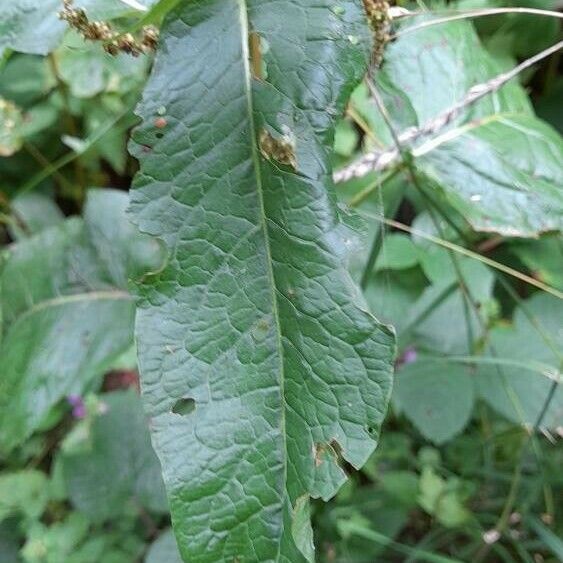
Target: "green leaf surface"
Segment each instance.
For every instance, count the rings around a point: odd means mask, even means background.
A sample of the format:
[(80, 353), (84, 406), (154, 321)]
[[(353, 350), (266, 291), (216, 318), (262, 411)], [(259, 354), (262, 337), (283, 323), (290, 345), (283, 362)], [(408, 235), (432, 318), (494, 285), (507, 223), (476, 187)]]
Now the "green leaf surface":
[(387, 269), (396, 270), (401, 270), (413, 267), (418, 264), (418, 255), (416, 247), (408, 236), (401, 234), (393, 233), (384, 237), (381, 250), (375, 266), (376, 270), (383, 270)]
[[(551, 394), (553, 384), (561, 378), (561, 350), (563, 350), (563, 301), (548, 294), (539, 293), (524, 302), (523, 306), (517, 308), (511, 326), (499, 326), (491, 331), (490, 342), (495, 351), (489, 348), (488, 353), (492, 357), (536, 363), (544, 367), (539, 372), (523, 367), (503, 366), (499, 369), (494, 366), (480, 366), (475, 375), (475, 379), (479, 395), (494, 409), (509, 419), (520, 424), (535, 425)], [(554, 428), (561, 425), (563, 417), (563, 391), (559, 383), (556, 388), (542, 421), (541, 427)], [(542, 333), (551, 342), (551, 346), (546, 343)], [(533, 322), (529, 321), (528, 314), (533, 318)]]
[(539, 240), (528, 240), (515, 242), (510, 245), (510, 251), (516, 255), (532, 273), (536, 278), (549, 285), (555, 288), (563, 291), (563, 240), (559, 234), (551, 236), (543, 237)]
[[(426, 146), (428, 151), (415, 160), (417, 168), (431, 180), (434, 187), (476, 230), (497, 232), (508, 236), (533, 237), (544, 231), (560, 229), (563, 207), (562, 176), (563, 144), (561, 138), (549, 125), (534, 117), (524, 89), (514, 80), (469, 107), (434, 135), (441, 141)], [(378, 83), (398, 133), (410, 126), (421, 126), (461, 101), (472, 87), (484, 83), (501, 72), (501, 67), (481, 45), (470, 22), (452, 22), (407, 33), (388, 47)], [(372, 102), (371, 109), (363, 102), (363, 113), (373, 127), (378, 124), (377, 109)], [(416, 20), (410, 20), (405, 26), (416, 25)]]
[(0, 560), (4, 563), (20, 563), (20, 559), (18, 555), (19, 549), (19, 543), (16, 525), (12, 522), (9, 522), (0, 524)]
[[(304, 561), (292, 533), (291, 515), (301, 496), (331, 498), (346, 478), (340, 458), (359, 468), (373, 451), (389, 397), (394, 340), (391, 332), (368, 312), (344, 265), (351, 233), (340, 218), (332, 192), (329, 154), (333, 138), (334, 117), (341, 113), (348, 94), (364, 73), (369, 53), (369, 34), (360, 0), (344, 0), (335, 11), (329, 1), (277, 2), (212, 0), (191, 2), (172, 13), (162, 31), (159, 53), (139, 111), (145, 122), (135, 133), (133, 151), (142, 163), (132, 196), (132, 211), (142, 230), (163, 239), (169, 251), (169, 262), (161, 274), (145, 280), (136, 326), (145, 403), (152, 422), (153, 441), (163, 467), (177, 539), (185, 561)], [(249, 33), (259, 36), (268, 80), (253, 79), (249, 57)]]
[[(87, 204), (88, 214), (86, 222), (73, 218), (14, 245), (7, 251), (0, 277), (2, 296), (2, 340), (0, 348), (0, 449), (8, 450), (22, 442), (47, 419), (52, 407), (67, 394), (82, 393), (118, 357), (132, 346), (132, 331), (135, 311), (133, 299), (120, 285), (122, 272), (112, 269), (112, 258), (125, 243), (130, 243), (133, 229), (124, 213), (125, 193), (118, 195), (110, 190), (97, 192)], [(121, 212), (113, 215), (116, 235), (111, 242), (113, 248), (104, 252), (96, 233), (111, 217), (102, 215), (106, 208), (104, 195), (116, 204), (116, 198), (121, 204)], [(135, 276), (141, 270), (136, 263), (129, 273)], [(155, 248), (151, 240), (146, 251)], [(150, 258), (143, 258), (142, 264), (146, 264)], [(118, 227), (119, 222), (129, 227)]]
[(452, 527), (459, 526), (467, 522), (471, 516), (470, 512), (465, 508), (459, 495), (454, 480), (453, 487), (451, 482), (444, 479), (437, 474), (432, 467), (427, 466), (423, 468), (419, 483), (419, 490), (418, 501), (421, 507), (427, 512), (437, 518), (440, 523), (447, 527)]
[(393, 397), (394, 403), (417, 428), (424, 437), (437, 444), (441, 444), (451, 439), (464, 429), (470, 418), (473, 408), (475, 394), (474, 385), (470, 375), (464, 366), (424, 359), (420, 359), (415, 362), (402, 367), (396, 376)]
[(33, 54), (45, 55), (55, 48), (62, 37), (66, 25), (58, 19), (58, 12), (63, 4), (58, 0), (0, 0), (0, 56), (7, 49)]
[(40, 471), (34, 470), (24, 470), (16, 472), (0, 474), (0, 523), (8, 517), (16, 515), (23, 515), (29, 518), (35, 519), (40, 517), (44, 510), (49, 499), (48, 486), (48, 481), (46, 475)]
[[(62, 0), (0, 0), (0, 56), (8, 49), (28, 54), (46, 55), (57, 47), (63, 37), (67, 24), (59, 19), (59, 13), (63, 7)], [(74, 4), (75, 8), (83, 8), (91, 21), (98, 20), (111, 20), (129, 15), (138, 15), (143, 13), (119, 0), (75, 0)], [(150, 8), (154, 0), (136, 0), (140, 4)]]
[(101, 413), (94, 419), (90, 432), (90, 447), (85, 451), (62, 454), (62, 469), (68, 494), (73, 505), (94, 521), (102, 521), (122, 512), (129, 502), (137, 504), (151, 511), (166, 512), (168, 508), (161, 473), (160, 465), (151, 445), (147, 422), (138, 396), (131, 391), (100, 395), (106, 412)]
[(170, 528), (162, 533), (151, 545), (147, 553), (144, 563), (183, 563), (179, 553), (175, 537), (172, 529)]
[(69, 87), (70, 93), (77, 98), (91, 98), (103, 92), (110, 91), (120, 91), (122, 84), (133, 81), (140, 82), (146, 78), (147, 57), (132, 57), (123, 53), (113, 56), (105, 52), (99, 44), (83, 40), (80, 36), (73, 34), (66, 37), (61, 49), (56, 51), (58, 70), (61, 78)]
[(506, 236), (525, 237), (534, 237), (545, 231), (560, 230), (563, 226), (563, 141), (560, 135), (544, 122), (530, 115), (500, 115), (478, 124), (462, 135), (453, 137), (428, 154), (418, 159), (418, 166), (436, 185), (444, 193), (445, 197), (477, 230), (497, 232)]
[[(501, 70), (496, 62), (481, 44), (471, 23), (467, 21), (458, 21), (429, 27), (405, 35), (390, 44), (386, 50), (380, 81), (387, 108), (394, 120), (399, 124), (404, 123), (405, 115), (410, 117), (409, 125), (420, 126), (461, 100), (470, 88), (495, 76)], [(527, 114), (531, 112), (530, 105), (524, 89), (515, 82), (511, 82), (503, 88), (469, 107), (452, 124), (457, 125), (478, 118), (483, 118), (500, 111)], [(420, 20), (408, 18), (405, 28), (418, 24)]]
[(63, 219), (63, 214), (52, 198), (44, 194), (37, 192), (33, 192), (20, 195), (13, 199), (10, 206), (12, 212), (15, 216), (16, 220), (13, 225), (10, 225), (10, 233), (15, 239), (20, 240), (40, 232), (47, 228), (52, 227), (61, 223)]
[(115, 190), (106, 189), (90, 191), (84, 210), (84, 220), (87, 233), (101, 263), (108, 274), (112, 284), (116, 287), (127, 289), (130, 279), (139, 279), (147, 273), (159, 270), (165, 258), (165, 254), (159, 243), (154, 238), (141, 234), (130, 222), (126, 212), (129, 204), (129, 198), (124, 192)]

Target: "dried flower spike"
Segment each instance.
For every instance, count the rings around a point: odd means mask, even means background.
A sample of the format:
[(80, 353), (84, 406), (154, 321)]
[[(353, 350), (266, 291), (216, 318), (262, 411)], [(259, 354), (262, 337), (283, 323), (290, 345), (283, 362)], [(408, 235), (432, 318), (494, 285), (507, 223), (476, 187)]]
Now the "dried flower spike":
[(364, 0), (364, 4), (367, 16), (374, 35), (374, 41), (373, 64), (378, 68), (381, 64), (383, 59), (383, 55), (385, 47), (390, 38), (390, 26), (391, 18), (389, 12), (390, 8), (387, 0)]
[(90, 21), (87, 16), (84, 10), (73, 7), (72, 0), (63, 0), (63, 9), (59, 14), (60, 19), (64, 20), (74, 29), (80, 33), (85, 39), (95, 41), (100, 41), (104, 43), (103, 47), (105, 51), (111, 55), (116, 55), (122, 52), (135, 56), (155, 49), (158, 41), (158, 30), (153, 26), (144, 26), (141, 31), (141, 38), (136, 38), (130, 33), (121, 34), (115, 31), (108, 22), (100, 21)]

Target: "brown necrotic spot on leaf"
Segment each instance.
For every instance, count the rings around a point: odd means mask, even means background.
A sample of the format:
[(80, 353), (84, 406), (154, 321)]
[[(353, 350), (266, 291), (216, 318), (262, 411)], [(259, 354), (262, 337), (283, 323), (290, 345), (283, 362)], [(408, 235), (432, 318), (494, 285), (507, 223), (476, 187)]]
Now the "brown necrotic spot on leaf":
[(320, 466), (326, 458), (327, 455), (331, 457), (340, 467), (343, 467), (345, 463), (342, 453), (342, 448), (335, 438), (328, 444), (319, 443), (313, 444), (312, 450), (316, 468)]
[(288, 133), (284, 133), (284, 135), (278, 138), (274, 137), (270, 132), (265, 129), (263, 129), (260, 134), (259, 141), (260, 150), (263, 156), (269, 160), (274, 160), (282, 164), (289, 166), (295, 170), (297, 166), (295, 154), (295, 144), (292, 136)]
[(258, 80), (264, 78), (262, 70), (262, 63), (261, 44), (260, 36), (255, 32), (251, 32), (249, 35), (249, 44), (250, 66), (251, 73), (253, 78)]

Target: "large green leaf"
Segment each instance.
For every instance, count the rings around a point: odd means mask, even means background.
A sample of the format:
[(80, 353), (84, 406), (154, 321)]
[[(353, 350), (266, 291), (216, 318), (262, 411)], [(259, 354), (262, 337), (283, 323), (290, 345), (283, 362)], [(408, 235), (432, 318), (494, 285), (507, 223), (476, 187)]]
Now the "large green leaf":
[[(111, 267), (111, 258), (122, 245), (131, 243), (135, 230), (123, 212), (127, 194), (106, 190), (95, 194), (87, 203), (86, 225), (81, 219), (71, 219), (14, 245), (7, 251), (0, 277), (2, 301), (2, 341), (0, 347), (0, 450), (8, 450), (22, 442), (45, 421), (53, 406), (67, 394), (80, 393), (118, 357), (131, 346), (134, 317), (134, 301), (126, 291), (122, 273)], [(95, 228), (109, 221), (104, 198), (121, 207), (121, 213), (113, 213), (113, 221), (123, 225), (111, 242), (112, 248), (104, 251)], [(146, 253), (159, 252), (152, 241), (146, 241)], [(136, 266), (129, 271), (134, 278), (140, 272)], [(153, 255), (153, 265), (159, 260)], [(144, 258), (143, 265), (152, 262)]]
[[(136, 324), (144, 397), (152, 422), (153, 442), (162, 462), (178, 544), (185, 561), (301, 561), (304, 538), (291, 521), (302, 516), (309, 497), (331, 498), (346, 478), (341, 459), (359, 468), (374, 449), (390, 391), (394, 337), (366, 309), (345, 268), (345, 258), (352, 236), (339, 216), (332, 191), (329, 158), (335, 116), (341, 113), (349, 92), (365, 71), (370, 43), (361, 1), (317, 1), (206, 0), (187, 3), (173, 12), (162, 30), (160, 49), (139, 113), (145, 121), (135, 134), (134, 152), (142, 163), (132, 196), (132, 211), (142, 230), (163, 239), (169, 251), (169, 263), (161, 273), (145, 280)], [(250, 67), (259, 68), (255, 50), (249, 62), (249, 41), (255, 47), (260, 37), (263, 79), (254, 78)]]

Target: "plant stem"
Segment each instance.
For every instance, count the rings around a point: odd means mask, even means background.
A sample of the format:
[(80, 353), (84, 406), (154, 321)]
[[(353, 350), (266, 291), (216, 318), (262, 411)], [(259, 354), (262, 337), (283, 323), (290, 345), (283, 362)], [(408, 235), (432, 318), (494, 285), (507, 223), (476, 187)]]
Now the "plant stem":
[[(79, 129), (75, 119), (71, 112), (68, 88), (61, 77), (56, 57), (54, 53), (49, 53), (48, 60), (57, 84), (57, 88), (63, 101), (63, 119), (65, 132), (69, 135), (75, 137), (79, 137)], [(75, 175), (76, 189), (72, 189), (71, 193), (80, 205), (84, 198), (84, 194), (86, 187), (85, 172), (82, 166), (80, 159), (74, 159), (73, 164)]]

